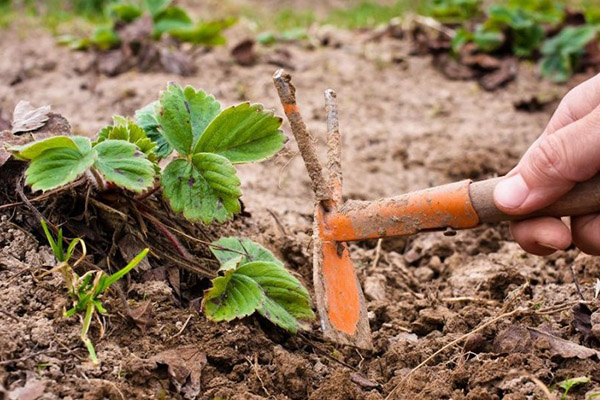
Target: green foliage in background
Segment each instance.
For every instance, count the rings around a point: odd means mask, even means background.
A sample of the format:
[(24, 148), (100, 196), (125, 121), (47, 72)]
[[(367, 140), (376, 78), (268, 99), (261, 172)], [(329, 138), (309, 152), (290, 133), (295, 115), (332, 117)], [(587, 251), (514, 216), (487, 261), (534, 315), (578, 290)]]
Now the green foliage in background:
[(164, 34), (180, 41), (198, 45), (213, 46), (226, 44), (226, 39), (223, 35), (223, 31), (235, 24), (237, 20), (236, 18), (225, 18), (221, 20), (207, 21), (194, 21), (184, 9), (171, 4), (171, 0), (144, 0), (143, 3), (122, 1), (110, 3), (104, 10), (109, 22), (96, 27), (93, 34), (88, 37), (80, 38), (64, 35), (59, 38), (59, 43), (67, 45), (74, 49), (83, 50), (92, 47), (102, 50), (108, 50), (118, 46), (121, 42), (117, 29), (120, 24), (130, 24), (147, 14), (152, 20), (153, 26), (153, 38), (159, 40)]

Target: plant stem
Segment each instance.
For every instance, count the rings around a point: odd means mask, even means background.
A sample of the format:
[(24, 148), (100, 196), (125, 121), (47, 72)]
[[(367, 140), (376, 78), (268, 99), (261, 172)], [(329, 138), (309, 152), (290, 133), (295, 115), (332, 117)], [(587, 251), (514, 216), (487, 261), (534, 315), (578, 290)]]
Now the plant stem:
[(99, 364), (96, 354), (95, 349), (91, 340), (87, 336), (90, 326), (92, 317), (94, 313), (95, 309), (94, 305), (91, 301), (87, 306), (85, 316), (83, 322), (81, 335), (81, 339), (85, 344), (89, 354), (91, 362), (95, 365)]

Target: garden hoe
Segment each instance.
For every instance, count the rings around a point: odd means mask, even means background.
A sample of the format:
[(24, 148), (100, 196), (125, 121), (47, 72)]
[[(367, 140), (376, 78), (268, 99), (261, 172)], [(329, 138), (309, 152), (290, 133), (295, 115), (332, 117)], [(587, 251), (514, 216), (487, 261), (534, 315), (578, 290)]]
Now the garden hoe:
[(341, 138), (338, 124), (336, 94), (331, 90), (326, 90), (328, 161), (327, 168), (330, 175), (326, 178), (316, 155), (313, 140), (306, 128), (296, 103), (294, 87), (291, 83), (291, 76), (279, 69), (274, 76), (274, 82), (313, 185), (315, 196), (315, 212), (313, 236), (313, 276), (317, 306), (325, 338), (337, 343), (351, 345), (364, 349), (372, 349), (372, 343), (365, 302), (349, 253), (347, 242), (371, 239), (413, 235), (419, 232), (476, 228), (481, 224), (543, 216), (572, 216), (589, 214), (600, 210), (600, 175), (578, 185), (551, 206), (530, 215), (512, 216), (503, 213), (494, 206), (493, 191), (500, 177), (477, 182), (466, 180), (393, 197), (372, 201), (342, 201)]

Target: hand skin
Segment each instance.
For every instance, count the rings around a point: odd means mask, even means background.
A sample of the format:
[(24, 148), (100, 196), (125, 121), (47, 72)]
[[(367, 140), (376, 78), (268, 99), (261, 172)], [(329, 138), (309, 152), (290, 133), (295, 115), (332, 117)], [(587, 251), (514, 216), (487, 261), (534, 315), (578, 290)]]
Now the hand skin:
[[(529, 213), (551, 204), (572, 188), (576, 183), (588, 180), (600, 171), (600, 74), (571, 90), (563, 99), (542, 134), (525, 153), (519, 163), (494, 189), (494, 200), (497, 207), (507, 213), (517, 215)], [(571, 217), (571, 230), (560, 218), (544, 217), (511, 223), (511, 232), (514, 238), (525, 251), (538, 255), (548, 255), (558, 250), (565, 250), (572, 242), (584, 252), (593, 255), (600, 255), (600, 214)]]

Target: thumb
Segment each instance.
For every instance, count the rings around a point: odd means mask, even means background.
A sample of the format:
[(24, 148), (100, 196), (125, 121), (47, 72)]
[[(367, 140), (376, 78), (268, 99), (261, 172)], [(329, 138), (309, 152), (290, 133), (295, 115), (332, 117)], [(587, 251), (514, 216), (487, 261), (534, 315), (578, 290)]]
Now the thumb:
[(494, 200), (498, 208), (507, 213), (514, 214), (526, 214), (552, 204), (573, 187), (575, 183), (587, 180), (594, 176), (600, 169), (600, 107), (595, 109), (586, 116), (554, 132), (542, 135), (526, 153), (515, 169), (510, 172), (508, 176), (497, 184), (494, 191)]

